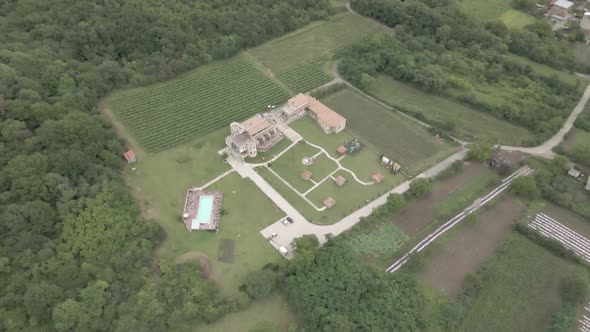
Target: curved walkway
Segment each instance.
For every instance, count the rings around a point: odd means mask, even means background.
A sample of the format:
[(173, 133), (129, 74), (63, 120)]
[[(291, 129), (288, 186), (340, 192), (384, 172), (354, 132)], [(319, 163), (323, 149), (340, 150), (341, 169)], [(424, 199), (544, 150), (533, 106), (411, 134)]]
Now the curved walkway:
[(580, 100), (564, 123), (562, 127), (555, 135), (539, 146), (533, 147), (518, 147), (497, 145), (497, 147), (503, 150), (510, 151), (515, 151), (527, 153), (529, 154), (543, 156), (552, 160), (556, 154), (552, 150), (560, 144), (564, 140), (565, 136), (572, 128), (577, 118), (584, 109), (587, 102), (590, 97), (590, 84), (589, 84)]

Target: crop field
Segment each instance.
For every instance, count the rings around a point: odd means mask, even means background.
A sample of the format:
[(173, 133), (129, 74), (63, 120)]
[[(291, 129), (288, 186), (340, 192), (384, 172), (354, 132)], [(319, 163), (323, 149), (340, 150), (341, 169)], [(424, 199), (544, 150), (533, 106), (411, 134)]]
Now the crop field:
[(400, 163), (402, 167), (412, 173), (416, 173), (443, 158), (452, 151), (451, 146), (440, 141), (419, 124), (362, 96), (350, 89), (344, 89), (323, 99), (324, 103), (347, 118), (347, 127), (373, 146), (380, 152)]
[(551, 322), (552, 314), (558, 310), (560, 305), (559, 285), (562, 278), (575, 274), (587, 274), (582, 267), (561, 259), (523, 236), (513, 233), (499, 251), (484, 265), (489, 276), (481, 285), (481, 291), (468, 311), (460, 329), (462, 331), (546, 331)]
[(267, 105), (282, 102), (289, 97), (288, 93), (260, 71), (255, 65), (242, 56), (204, 66), (173, 80), (159, 84), (118, 92), (110, 98), (110, 104), (115, 115), (135, 137), (141, 146), (149, 152), (157, 152), (177, 145), (226, 126), (233, 121), (238, 121), (262, 110)]
[(392, 106), (415, 113), (419, 111), (428, 121), (451, 122), (456, 125), (455, 134), (460, 138), (467, 140), (473, 140), (474, 138), (487, 137), (497, 138), (498, 142), (508, 145), (520, 145), (520, 143), (533, 137), (532, 132), (524, 128), (496, 118), (484, 112), (474, 109), (469, 106), (445, 97), (429, 94), (412, 86), (395, 80), (387, 76), (379, 75), (369, 89), (369, 92), (379, 99)]
[(353, 44), (369, 38), (381, 28), (377, 24), (365, 18), (348, 13), (343, 13), (324, 21), (312, 24), (304, 28), (255, 48), (250, 51), (264, 67), (269, 68), (275, 76), (296, 92), (306, 92), (318, 86), (331, 80), (331, 76), (327, 67), (328, 62), (334, 57)]
[(424, 265), (418, 273), (419, 277), (440, 291), (453, 298), (457, 296), (463, 287), (466, 276), (470, 273), (474, 273), (484, 262), (488, 260), (503, 243), (511, 232), (513, 223), (521, 216), (525, 209), (525, 205), (512, 197), (507, 197), (490, 207), (485, 208), (478, 212), (476, 220), (463, 222), (454, 229), (427, 252)]

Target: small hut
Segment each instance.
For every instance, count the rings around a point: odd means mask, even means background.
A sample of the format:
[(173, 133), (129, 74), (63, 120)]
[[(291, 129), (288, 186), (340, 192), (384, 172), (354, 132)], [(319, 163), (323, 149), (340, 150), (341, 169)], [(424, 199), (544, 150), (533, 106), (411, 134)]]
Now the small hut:
[(375, 183), (379, 183), (384, 179), (384, 175), (378, 172), (372, 175), (372, 179)]
[(310, 180), (312, 176), (312, 172), (308, 170), (304, 170), (301, 174), (300, 176), (302, 180), (308, 181)]
[(129, 164), (137, 162), (136, 161), (136, 156), (133, 150), (129, 150), (123, 154), (125, 158)]
[(339, 175), (334, 179), (336, 184), (340, 187), (345, 184), (346, 180), (347, 179), (340, 175)]
[(339, 146), (336, 151), (340, 155), (345, 155), (347, 152), (347, 148), (344, 146)]
[(330, 208), (334, 206), (336, 202), (336, 200), (334, 198), (330, 197), (328, 197), (323, 203), (326, 208)]
[(395, 162), (394, 163), (392, 166), (392, 171), (397, 173), (397, 172), (401, 170), (401, 165)]

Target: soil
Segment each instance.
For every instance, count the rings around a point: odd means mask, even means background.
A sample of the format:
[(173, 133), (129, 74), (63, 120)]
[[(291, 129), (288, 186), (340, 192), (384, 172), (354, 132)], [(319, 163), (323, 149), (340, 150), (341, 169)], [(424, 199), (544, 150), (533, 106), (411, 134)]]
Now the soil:
[(411, 236), (430, 224), (436, 220), (436, 203), (448, 196), (471, 181), (475, 177), (484, 171), (486, 166), (482, 164), (468, 164), (466, 163), (461, 173), (446, 180), (441, 183), (436, 185), (431, 193), (425, 197), (412, 202), (395, 216), (392, 222), (403, 230), (407, 234)]
[(465, 276), (469, 273), (475, 272), (484, 262), (488, 260), (507, 238), (511, 231), (512, 225), (525, 211), (525, 206), (517, 200), (509, 196), (491, 207), (480, 209), (475, 221), (465, 221), (427, 257), (425, 265), (418, 274), (420, 278), (449, 296), (453, 297), (458, 296), (464, 285)]
[(176, 263), (183, 263), (191, 261), (197, 262), (199, 266), (199, 271), (202, 278), (206, 279), (210, 279), (213, 271), (211, 263), (207, 256), (198, 252), (187, 252), (181, 255), (176, 258)]
[[(565, 209), (550, 203), (546, 203), (547, 205), (543, 208), (542, 212), (548, 216), (554, 219), (565, 226), (573, 230), (579, 234), (589, 239), (590, 239), (590, 221), (572, 211)], [(535, 216), (530, 216), (531, 221)]]

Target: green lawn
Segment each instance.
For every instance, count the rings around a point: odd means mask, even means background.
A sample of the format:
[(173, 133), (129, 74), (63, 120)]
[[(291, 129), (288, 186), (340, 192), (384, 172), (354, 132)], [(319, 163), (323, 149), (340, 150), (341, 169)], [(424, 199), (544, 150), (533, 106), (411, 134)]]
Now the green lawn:
[(346, 157), (340, 160), (342, 166), (351, 170), (363, 181), (369, 181), (372, 175), (379, 172), (385, 175), (388, 171), (381, 165), (379, 159), (380, 155), (370, 147), (363, 147), (361, 150), (351, 155), (346, 155)]
[(262, 163), (271, 159), (276, 155), (288, 147), (292, 143), (288, 138), (283, 138), (283, 139), (267, 151), (263, 152), (258, 152), (256, 157), (252, 158), (249, 157), (245, 159), (246, 162), (254, 164), (258, 163)]
[(267, 76), (246, 56), (237, 56), (229, 60), (213, 62), (172, 80), (153, 85), (117, 92), (109, 98), (110, 105), (115, 115), (132, 134), (143, 148), (149, 151), (161, 151), (227, 126), (231, 121), (238, 121), (263, 110), (265, 106), (282, 102), (289, 97), (289, 93)]
[(289, 126), (296, 131), (306, 140), (315, 145), (321, 146), (323, 148), (334, 158), (339, 158), (340, 156), (335, 150), (346, 142), (352, 140), (356, 137), (345, 130), (337, 133), (326, 134), (315, 120), (309, 116), (303, 116), (303, 117), (293, 122)]
[(262, 326), (271, 326), (275, 328), (271, 331), (287, 331), (290, 324), (295, 323), (295, 317), (290, 311), (284, 299), (280, 295), (276, 294), (264, 299), (255, 301), (245, 310), (225, 315), (218, 321), (212, 324), (201, 325), (192, 330), (195, 332), (216, 332), (239, 331), (257, 331)]
[[(159, 259), (172, 260), (187, 252), (196, 252), (208, 257), (213, 267), (212, 277), (220, 286), (225, 294), (235, 293), (247, 274), (256, 270), (270, 262), (281, 262), (282, 258), (266, 241), (258, 232), (284, 215), (253, 183), (233, 173), (213, 185), (212, 189), (221, 190), (224, 195), (222, 207), (226, 210), (227, 214), (221, 217), (220, 232), (189, 232), (179, 220), (186, 190), (190, 187), (204, 184), (229, 168), (216, 153), (222, 146), (225, 129), (205, 136), (190, 144), (184, 145), (156, 154), (149, 154), (138, 161), (136, 171), (127, 170), (126, 176), (135, 196), (142, 207), (146, 217), (160, 224), (166, 233), (166, 238), (157, 250), (156, 255)], [(219, 244), (222, 239), (233, 240), (235, 244), (235, 260), (231, 264), (218, 261)]]
[(511, 9), (511, 8), (508, 2), (503, 0), (459, 0), (458, 3), (463, 12), (479, 20), (484, 21), (488, 21), (495, 20), (499, 18), (507, 11)]
[(269, 68), (273, 75), (283, 82), (290, 88), (296, 92), (306, 92), (332, 79), (328, 66), (332, 57), (338, 54), (353, 44), (370, 37), (381, 28), (374, 21), (346, 12), (332, 17), (326, 20), (314, 23), (285, 36), (271, 41), (250, 51), (264, 67)]
[(483, 283), (481, 292), (469, 310), (461, 327), (462, 331), (546, 331), (553, 313), (559, 309), (561, 299), (558, 290), (561, 278), (573, 274), (588, 274), (581, 267), (568, 262), (555, 256), (543, 248), (533, 243), (521, 235), (513, 234), (502, 249), (489, 261), (485, 265), (490, 278)]
[(536, 19), (532, 16), (524, 12), (512, 9), (508, 1), (504, 0), (461, 0), (457, 2), (464, 13), (482, 22), (501, 20), (507, 27), (511, 28), (520, 29), (529, 24), (533, 23)]
[(405, 170), (415, 174), (442, 159), (451, 152), (451, 146), (440, 142), (438, 138), (431, 134), (422, 126), (416, 122), (403, 116), (396, 112), (386, 108), (350, 89), (344, 89), (326, 97), (322, 100), (325, 104), (347, 118), (347, 128), (357, 134), (364, 140), (376, 148), (376, 150), (400, 163)]
[(271, 168), (300, 192), (304, 192), (313, 186), (312, 182), (301, 179), (300, 175), (304, 170), (308, 170), (312, 172), (312, 180), (319, 181), (336, 169), (338, 165), (324, 155), (320, 155), (314, 159), (314, 164), (306, 166), (301, 162), (304, 157), (311, 157), (322, 151), (303, 142), (293, 147), (274, 162), (272, 163)]
[(532, 133), (526, 129), (498, 119), (486, 113), (474, 109), (469, 106), (445, 97), (430, 94), (404, 83), (394, 80), (388, 76), (380, 75), (374, 81), (368, 91), (379, 99), (394, 107), (423, 114), (426, 119), (442, 122), (453, 122), (456, 126), (456, 135), (460, 138), (471, 140), (478, 137), (493, 137), (497, 142), (508, 145), (518, 145), (525, 140), (532, 138)]
[(536, 20), (536, 18), (524, 12), (512, 9), (508, 9), (499, 17), (502, 22), (509, 28), (517, 29), (521, 29), (530, 24), (534, 23)]
[(307, 219), (311, 222), (318, 224), (333, 224), (365, 204), (367, 199), (371, 200), (375, 198), (389, 190), (394, 186), (404, 181), (405, 178), (401, 175), (394, 175), (383, 173), (386, 177), (382, 183), (372, 186), (363, 186), (356, 182), (348, 172), (342, 171), (337, 172), (334, 176), (343, 175), (347, 180), (343, 187), (337, 187), (330, 178), (307, 195), (307, 198), (313, 202), (320, 208), (323, 206), (323, 200), (330, 196), (337, 200), (336, 205), (330, 209), (319, 211), (315, 210), (311, 205), (289, 188), (273, 174), (267, 168), (260, 167), (255, 170), (276, 190), (286, 199)]

